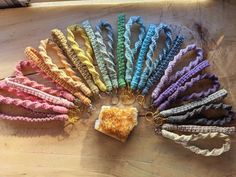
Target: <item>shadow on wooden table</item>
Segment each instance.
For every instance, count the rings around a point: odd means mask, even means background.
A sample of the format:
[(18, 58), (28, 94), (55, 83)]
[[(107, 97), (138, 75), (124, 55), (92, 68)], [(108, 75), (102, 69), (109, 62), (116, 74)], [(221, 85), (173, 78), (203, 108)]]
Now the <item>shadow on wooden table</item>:
[[(206, 157), (199, 155), (197, 155), (184, 148), (180, 145), (161, 136), (155, 135), (152, 125), (147, 125), (144, 119), (139, 119), (139, 124), (130, 135), (126, 143), (122, 143), (97, 131), (90, 127), (82, 143), (83, 144), (81, 156), (81, 163), (80, 165), (88, 171), (92, 171), (98, 175), (113, 175), (115, 174), (119, 176), (126, 175), (128, 170), (130, 176), (139, 176), (152, 177), (154, 176), (161, 177), (163, 173), (166, 176), (179, 176), (196, 177), (193, 172), (196, 168), (199, 169), (199, 174), (204, 174), (206, 170), (207, 172), (206, 176), (212, 176), (218, 171), (221, 175), (223, 172), (225, 177), (232, 177), (236, 175), (232, 161), (234, 161), (235, 143), (233, 139), (231, 150), (217, 157)], [(213, 147), (213, 144), (220, 148), (222, 141), (210, 141), (206, 143), (199, 142), (200, 147)], [(220, 165), (224, 163), (224, 168)]]
[(64, 122), (56, 121), (56, 122), (36, 123), (32, 123), (16, 121), (1, 120), (0, 124), (0, 128), (1, 136), (8, 136), (27, 137), (37, 137), (47, 135), (53, 136), (57, 136), (60, 135), (64, 137), (69, 136), (68, 133), (69, 132), (64, 131), (64, 126), (65, 126)]

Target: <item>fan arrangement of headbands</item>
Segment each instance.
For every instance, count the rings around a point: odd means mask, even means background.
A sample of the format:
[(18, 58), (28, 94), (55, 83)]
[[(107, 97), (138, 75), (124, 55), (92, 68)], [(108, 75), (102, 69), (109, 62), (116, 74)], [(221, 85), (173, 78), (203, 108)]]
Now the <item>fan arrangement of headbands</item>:
[[(155, 132), (182, 145), (195, 153), (207, 156), (217, 156), (229, 150), (231, 144), (229, 136), (235, 132), (235, 127), (226, 126), (234, 119), (234, 113), (231, 106), (221, 102), (227, 94), (226, 89), (220, 89), (220, 84), (217, 77), (213, 74), (201, 72), (210, 65), (204, 57), (203, 49), (191, 43), (181, 50), (184, 39), (179, 33), (174, 39), (172, 30), (169, 25), (163, 23), (157, 24), (151, 24), (146, 28), (140, 16), (131, 16), (126, 23), (125, 14), (119, 14), (117, 22), (117, 39), (116, 50), (114, 50), (115, 42), (113, 28), (107, 21), (102, 20), (96, 25), (95, 31), (87, 20), (79, 24), (68, 26), (66, 36), (58, 29), (52, 29), (51, 38), (40, 41), (38, 50), (31, 47), (25, 49), (26, 59), (19, 62), (15, 69), (15, 76), (4, 79), (0, 83), (1, 92), (0, 99), (1, 104), (9, 105), (24, 110), (25, 114), (16, 114), (1, 110), (0, 118), (15, 121), (39, 122), (56, 121), (75, 122), (82, 113), (95, 109), (91, 100), (102, 99), (102, 94), (121, 99), (112, 100), (112, 106), (103, 106), (95, 124), (95, 129), (121, 141), (125, 141), (132, 130), (137, 124), (138, 110), (131, 106), (135, 101), (144, 106), (147, 95), (151, 96), (149, 107), (146, 114), (146, 119), (151, 120), (155, 126)], [(203, 149), (191, 143), (201, 139), (206, 141), (211, 138), (219, 138), (225, 140), (221, 148)], [(46, 85), (34, 80), (23, 73), (25, 68), (30, 68), (37, 72), (43, 79), (49, 81), (52, 85)], [(185, 62), (184, 67), (176, 70), (176, 65), (186, 59), (189, 54), (195, 55), (189, 62)], [(137, 26), (139, 32), (136, 41), (130, 39), (133, 26)], [(190, 88), (200, 84), (201, 88), (194, 92)], [(50, 55), (49, 49), (59, 61), (55, 62)], [(113, 106), (119, 102), (129, 106), (122, 107)], [(209, 80), (211, 84), (201, 84), (202, 80)], [(218, 111), (210, 117), (208, 111)], [(160, 39), (164, 36), (164, 43), (160, 46)], [(79, 34), (81, 40), (76, 39)], [(83, 43), (81, 47), (78, 42)]]

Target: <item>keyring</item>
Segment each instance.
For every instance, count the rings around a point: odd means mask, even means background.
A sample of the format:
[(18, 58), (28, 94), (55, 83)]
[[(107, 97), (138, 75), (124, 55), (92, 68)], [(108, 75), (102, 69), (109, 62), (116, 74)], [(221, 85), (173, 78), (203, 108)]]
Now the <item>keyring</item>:
[(149, 111), (149, 113), (148, 111), (145, 115), (145, 119), (150, 122), (154, 120), (154, 113)]
[(154, 121), (157, 127), (159, 127), (165, 123), (165, 119), (162, 117), (159, 116), (155, 117), (154, 115)]
[(122, 103), (126, 105), (130, 105), (134, 103), (135, 102), (134, 95), (133, 94), (129, 94), (127, 95), (123, 95), (125, 96), (121, 97)]

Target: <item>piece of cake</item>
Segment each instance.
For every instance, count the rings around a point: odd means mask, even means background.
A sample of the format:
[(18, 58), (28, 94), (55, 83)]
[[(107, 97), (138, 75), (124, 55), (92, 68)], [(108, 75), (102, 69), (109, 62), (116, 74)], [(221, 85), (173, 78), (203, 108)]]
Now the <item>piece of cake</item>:
[(133, 128), (138, 124), (137, 115), (138, 117), (138, 111), (137, 109), (133, 107), (127, 108), (122, 108), (107, 106), (102, 106), (101, 111), (98, 118), (95, 123), (95, 129), (105, 134), (123, 142), (125, 142)]

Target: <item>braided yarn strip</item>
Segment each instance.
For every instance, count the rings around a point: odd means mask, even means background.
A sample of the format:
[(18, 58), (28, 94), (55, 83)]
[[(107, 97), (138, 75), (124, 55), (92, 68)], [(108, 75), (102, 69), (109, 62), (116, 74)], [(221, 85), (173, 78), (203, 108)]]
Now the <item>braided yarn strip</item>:
[[(189, 82), (186, 81), (188, 80), (194, 76), (194, 75), (198, 73), (204, 69), (209, 66), (209, 64), (207, 60), (204, 60), (191, 70), (174, 83), (167, 88), (156, 100), (154, 100), (153, 104), (156, 106), (158, 106), (165, 100), (174, 93), (175, 93), (173, 97), (172, 95), (172, 101), (175, 101), (177, 97), (187, 89), (187, 88), (192, 87), (193, 84), (200, 79), (200, 75), (199, 75), (195, 78), (191, 79), (191, 81)], [(167, 104), (171, 103), (169, 102), (170, 103), (165, 103)]]
[[(35, 92), (36, 89), (11, 81), (19, 79), (16, 77), (12, 79), (6, 79), (0, 82), (0, 88), (14, 94), (19, 97), (24, 98), (24, 100), (17, 98), (15, 98), (5, 97), (1, 95), (0, 100), (1, 103), (6, 104), (12, 104), (18, 106), (20, 106), (27, 111), (34, 115), (33, 117), (16, 116), (12, 116), (4, 114), (0, 114), (0, 119), (20, 121), (35, 122), (45, 122), (49, 121), (58, 120), (64, 121), (68, 119), (68, 116), (64, 113), (68, 113), (68, 109), (64, 107), (55, 105), (53, 105), (46, 103), (47, 99), (46, 97), (44, 100), (44, 95), (54, 101), (50, 101), (52, 102), (59, 101), (60, 98), (60, 103), (58, 102), (56, 103), (69, 107), (74, 106), (74, 104), (65, 99), (58, 97), (53, 96), (38, 90)], [(37, 109), (37, 108), (41, 110), (50, 110), (62, 114), (60, 115), (50, 114), (42, 112), (38, 112), (34, 110)], [(19, 70), (18, 75), (23, 74)], [(32, 93), (36, 96), (34, 96), (28, 95)], [(25, 93), (22, 91), (22, 87), (24, 89)]]
[(203, 79), (207, 79), (211, 80), (212, 84), (212, 86), (206, 90), (205, 91), (203, 90), (199, 92), (195, 92), (189, 95), (188, 95), (181, 97), (182, 102), (183, 101), (186, 101), (202, 98), (207, 96), (211, 94), (212, 93), (216, 92), (220, 87), (220, 84), (217, 76), (213, 74), (207, 73), (208, 74), (204, 74), (200, 76), (199, 75), (199, 80)]
[[(74, 24), (76, 25), (72, 25), (67, 28), (67, 38), (69, 43), (71, 47), (74, 51), (79, 59), (87, 68), (93, 79), (93, 80), (100, 90), (104, 91), (106, 90), (105, 87), (104, 83), (101, 80), (99, 74), (96, 70), (94, 65), (93, 64), (93, 60), (92, 55), (93, 53), (92, 48), (90, 44), (88, 36), (87, 36), (85, 31), (81, 26)], [(76, 42), (75, 38), (74, 33), (79, 33), (84, 42), (86, 48), (85, 52), (84, 50), (80, 48), (79, 44)]]
[(54, 80), (49, 77), (51, 76), (48, 75), (37, 66), (36, 65), (35, 71), (36, 69), (36, 75), (40, 76), (51, 83), (52, 84), (53, 84), (56, 89), (61, 91), (65, 91), (70, 94), (73, 95), (67, 91), (62, 87), (60, 85), (56, 84)]
[[(183, 101), (187, 100), (188, 101), (190, 100), (202, 98), (207, 96), (215, 92), (219, 89), (220, 85), (217, 77), (213, 74), (210, 74), (206, 73), (208, 74), (199, 75), (193, 78), (188, 82), (186, 82), (183, 86), (179, 87), (179, 89), (175, 92), (169, 97), (168, 97), (166, 101), (165, 101), (159, 106), (160, 110), (163, 110), (176, 100), (179, 98)], [(199, 92), (192, 93), (192, 94), (181, 97), (181, 93), (185, 93), (186, 92), (188, 88), (190, 88), (196, 83), (203, 79), (207, 79), (211, 80), (212, 84), (212, 86), (206, 90), (203, 90)]]
[(226, 127), (210, 126), (206, 126), (190, 125), (181, 125), (167, 124), (163, 124), (161, 128), (161, 129), (169, 131), (179, 131), (183, 132), (200, 133), (204, 133), (217, 132), (226, 134), (230, 135), (235, 133), (235, 127)]
[[(125, 49), (126, 67), (126, 72), (125, 79), (127, 84), (130, 85), (130, 83), (132, 79), (134, 71), (134, 58), (139, 49), (140, 48), (145, 37), (145, 27), (143, 23), (142, 18), (139, 16), (132, 16), (128, 21), (125, 26), (125, 31), (124, 35), (125, 41), (124, 40)], [(131, 29), (134, 24), (138, 24), (140, 28), (139, 27), (139, 31), (138, 40), (135, 42), (133, 50), (132, 48), (131, 50)]]
[(93, 31), (92, 27), (87, 19), (86, 21), (82, 22), (82, 25), (88, 37), (93, 49), (97, 63), (103, 79), (105, 83), (102, 88), (99, 89), (104, 92), (105, 90), (106, 92), (107, 88), (111, 89), (112, 88), (112, 84), (108, 74), (108, 72), (106, 68), (106, 65), (104, 60), (103, 55), (100, 51), (99, 45), (95, 35)]
[(64, 107), (56, 105), (52, 105), (47, 103), (43, 103), (27, 100), (23, 100), (16, 98), (5, 97), (1, 95), (0, 96), (0, 103), (6, 104), (8, 105), (12, 105), (25, 107), (25, 108), (34, 110), (35, 109), (39, 109), (50, 110), (59, 113), (66, 114), (68, 111), (68, 109)]
[[(208, 125), (218, 126), (222, 126), (231, 122), (234, 118), (235, 113), (234, 112), (231, 105), (229, 105), (221, 103), (212, 103), (208, 105), (204, 105), (191, 111), (187, 112), (183, 115), (170, 116), (166, 118), (166, 120), (168, 123), (179, 124), (188, 124), (201, 125), (205, 125), (210, 126)], [(225, 116), (220, 117), (212, 119), (210, 119), (201, 115), (201, 112), (206, 111), (211, 109), (219, 110), (223, 110), (227, 112)]]
[(73, 50), (67, 45), (67, 41), (66, 38), (62, 32), (58, 29), (53, 29), (51, 32), (51, 37), (52, 35), (53, 40), (62, 50), (67, 57), (75, 66), (78, 71), (79, 71), (83, 78), (86, 82), (91, 90), (93, 94), (97, 95), (98, 93), (99, 95), (99, 90), (97, 86), (94, 83), (92, 77), (89, 72), (87, 68), (84, 64), (82, 64), (80, 60)]
[[(50, 40), (49, 41), (50, 45), (54, 50), (55, 51), (56, 51), (58, 57), (59, 55), (59, 60), (60, 62), (64, 67), (66, 74), (71, 77), (74, 81), (78, 82), (82, 82), (81, 78), (78, 76), (77, 76), (76, 72), (72, 69), (72, 65), (67, 61), (67, 57), (66, 57), (61, 49), (54, 41)], [(90, 89), (87, 93), (83, 93), (86, 94), (84, 95), (91, 96), (91, 90)]]
[(85, 85), (82, 81), (71, 68), (67, 68), (72, 66), (66, 61), (66, 57), (64, 56), (63, 51), (59, 48), (57, 44), (51, 40), (48, 40), (47, 43), (56, 53), (59, 58), (59, 59), (61, 62), (65, 67), (65, 71), (62, 70), (67, 77), (72, 78), (70, 79), (66, 78), (67, 82), (71, 84), (73, 87), (77, 88), (83, 92), (86, 96), (90, 97), (92, 94), (91, 90)]
[(169, 78), (169, 82), (166, 84), (174, 82), (175, 81), (179, 78), (181, 77), (186, 73), (196, 66), (201, 60), (202, 62), (203, 56), (204, 55), (200, 53), (204, 51), (200, 48), (196, 48), (197, 55), (196, 60), (190, 62), (188, 66), (184, 66), (182, 69), (183, 70), (178, 71), (173, 75)]
[(151, 87), (161, 78), (164, 73), (164, 72), (167, 67), (169, 62), (173, 60), (174, 57), (179, 51), (183, 42), (184, 38), (180, 36), (177, 36), (173, 43), (172, 47), (170, 51), (165, 58), (160, 61), (161, 60), (158, 60), (159, 62), (155, 70), (153, 70), (153, 71), (148, 79), (146, 84), (142, 91), (143, 96), (144, 95), (147, 95)]
[(222, 100), (223, 98), (227, 96), (228, 92), (224, 89), (220, 89), (222, 90), (219, 90), (214, 93), (210, 94), (210, 95), (199, 100), (188, 103), (181, 106), (165, 110), (160, 112), (159, 115), (162, 117), (166, 117), (174, 115), (181, 114), (187, 111), (189, 111), (195, 108), (212, 103)]
[(50, 66), (49, 66), (45, 63), (42, 55), (36, 50), (31, 47), (27, 47), (25, 50), (25, 53), (28, 58), (35, 62), (35, 63), (40, 70), (45, 73), (48, 77), (49, 78), (55, 83), (59, 85), (63, 88), (67, 90), (72, 93), (78, 98), (86, 105), (90, 105), (91, 101), (90, 99), (85, 96), (80, 92), (76, 91), (75, 88), (68, 84), (63, 78), (63, 76), (57, 74), (51, 70), (50, 71)]
[(34, 115), (30, 117), (34, 118), (38, 117), (42, 118), (40, 117), (51, 117), (57, 115), (62, 115), (60, 114), (59, 114), (55, 113), (57, 114), (53, 113), (41, 112), (37, 110), (37, 111), (29, 109), (27, 109), (23, 107), (20, 109), (24, 109), (23, 110), (28, 112), (29, 114)]
[(1, 90), (5, 90), (7, 92), (15, 95), (16, 97), (23, 98), (26, 100), (35, 101), (41, 102), (45, 102), (47, 101), (38, 98), (34, 96), (32, 96), (26, 93), (20, 91), (12, 87), (9, 87), (9, 86), (5, 84), (4, 80), (0, 82), (0, 88)]
[[(152, 49), (152, 53), (155, 47), (151, 48), (149, 46), (150, 45), (152, 36), (155, 34), (156, 25), (152, 24), (151, 24), (143, 41), (138, 57), (135, 68), (134, 75), (131, 82), (131, 89), (134, 90), (136, 89), (142, 72), (143, 66), (145, 59), (146, 54), (148, 50), (148, 46), (149, 47), (151, 51)], [(149, 60), (151, 59), (147, 57), (146, 63), (147, 65), (147, 60)]]
[[(113, 50), (114, 40), (113, 41), (114, 36), (112, 26), (107, 21), (101, 20), (96, 26), (96, 30), (95, 35), (97, 39), (98, 44), (100, 48), (100, 52), (103, 54), (103, 58), (104, 58), (111, 82), (114, 89), (117, 89), (118, 87), (117, 75), (114, 60)], [(105, 40), (103, 39), (102, 32), (104, 29), (105, 31), (106, 29), (108, 41), (107, 39), (107, 45), (105, 44)], [(107, 90), (110, 91), (112, 89), (107, 87)]]
[(176, 66), (177, 62), (181, 60), (185, 54), (191, 51), (196, 50), (196, 55), (197, 55), (195, 60), (191, 61), (188, 67), (185, 66), (181, 71), (183, 74), (179, 75), (179, 70), (176, 74), (177, 78), (181, 76), (191, 69), (196, 66), (199, 62), (203, 60), (203, 50), (199, 48), (197, 48), (195, 44), (190, 44), (192, 45), (188, 45), (185, 49), (181, 49), (180, 51), (168, 65), (167, 70), (166, 68), (165, 73), (162, 77), (160, 81), (157, 85), (155, 89), (153, 90), (152, 95), (152, 99), (154, 100), (160, 95), (161, 91), (165, 85), (166, 84), (168, 84), (169, 79), (172, 73), (175, 66)]
[(0, 114), (0, 119), (14, 121), (18, 121), (33, 122), (46, 122), (58, 120), (59, 121), (64, 121), (68, 120), (68, 115), (64, 114), (58, 115), (54, 115), (50, 117), (38, 118), (34, 118), (22, 116), (11, 116), (3, 114)]
[(66, 82), (65, 81), (61, 75), (57, 75), (54, 71), (49, 69), (52, 69), (48, 65), (44, 63), (43, 56), (36, 50), (30, 47), (28, 47), (25, 49), (25, 53), (28, 58), (34, 61), (39, 68), (45, 73), (56, 83), (61, 86), (65, 89), (67, 90), (81, 100), (82, 103), (86, 105), (90, 105), (91, 104), (91, 100), (87, 97), (82, 94), (82, 93), (75, 90), (75, 88), (70, 85)]
[[(144, 88), (147, 81), (152, 72), (156, 69), (157, 65), (157, 63), (163, 60), (167, 55), (171, 48), (172, 42), (172, 33), (170, 28), (166, 25), (161, 23), (162, 24), (159, 24), (155, 31), (155, 35), (151, 38), (152, 42), (150, 46), (149, 45), (149, 50), (147, 54), (146, 65), (141, 76), (141, 78), (138, 85), (138, 89), (141, 90)], [(157, 47), (157, 43), (156, 42), (159, 38), (162, 30), (163, 30), (166, 37), (164, 46), (161, 50), (158, 56), (158, 58), (153, 61), (153, 59), (154, 51), (155, 51)]]
[[(227, 135), (223, 133), (213, 132), (215, 133), (203, 133), (187, 135), (179, 135), (175, 133), (167, 131), (168, 130), (161, 130), (161, 135), (178, 143), (184, 146), (184, 147), (197, 154), (205, 156), (218, 156), (225, 152), (229, 151), (231, 142), (228, 135)], [(189, 146), (189, 142), (193, 142), (201, 139), (205, 139), (208, 138), (220, 138), (224, 140), (225, 142), (222, 146), (221, 148), (215, 148), (211, 150), (207, 149), (202, 149), (196, 146), (190, 145)]]
[[(158, 69), (159, 65), (163, 65), (162, 64), (166, 58), (168, 54), (173, 46), (172, 44), (174, 44), (173, 41), (172, 36), (172, 32), (169, 26), (164, 26), (163, 28), (166, 35), (166, 39), (164, 47), (161, 51), (158, 56), (158, 59), (154, 60), (153, 65), (153, 70), (154, 70)], [(180, 38), (179, 39), (183, 40), (183, 37), (180, 36), (180, 37), (177, 36), (176, 39), (178, 41), (177, 39)], [(168, 63), (170, 62), (169, 60)], [(179, 43), (178, 45), (180, 45)]]
[(20, 84), (21, 83), (14, 82), (14, 80), (6, 79), (5, 78), (5, 83), (10, 87), (15, 88), (25, 93), (27, 93), (31, 95), (33, 95), (37, 97), (47, 101), (54, 104), (59, 105), (61, 105), (70, 108), (75, 106), (74, 103), (62, 98), (54, 96), (49, 94), (36, 89), (31, 87)]
[[(63, 90), (59, 90), (58, 87), (56, 89), (50, 88), (52, 87), (47, 87), (44, 85), (40, 84), (37, 82), (29, 79), (28, 77), (24, 76), (22, 72), (24, 67), (30, 67), (38, 71), (40, 69), (36, 67), (36, 66), (32, 60), (21, 60), (16, 66), (15, 70), (15, 74), (17, 78), (21, 84), (29, 86), (36, 89), (40, 90), (44, 92), (55, 96), (62, 97), (68, 100), (73, 102), (75, 99), (73, 95), (68, 92), (67, 92)], [(41, 70), (40, 73), (41, 74), (42, 74)]]
[(117, 56), (118, 68), (118, 84), (120, 88), (124, 88), (126, 86), (125, 77), (125, 62), (126, 64), (125, 57), (125, 50), (124, 43), (125, 37), (124, 39), (125, 27), (125, 16), (124, 14), (120, 14), (118, 15), (117, 34), (117, 47), (116, 52)]
[[(40, 42), (39, 49), (39, 53), (41, 54), (43, 62), (49, 67), (52, 72), (53, 72), (59, 77), (67, 83), (72, 87), (74, 87), (74, 89), (75, 93), (73, 93), (71, 94), (76, 94), (76, 91), (77, 92), (81, 92), (78, 90), (80, 90), (84, 93), (90, 92), (89, 93), (90, 96), (91, 94), (91, 93), (89, 89), (88, 89), (86, 85), (81, 82), (76, 82), (69, 76), (65, 73), (65, 71), (59, 69), (58, 66), (53, 63), (51, 58), (47, 53), (47, 47), (48, 47), (53, 43), (49, 43), (49, 40), (47, 39), (45, 40), (41, 40)], [(82, 93), (78, 94), (81, 95)]]

